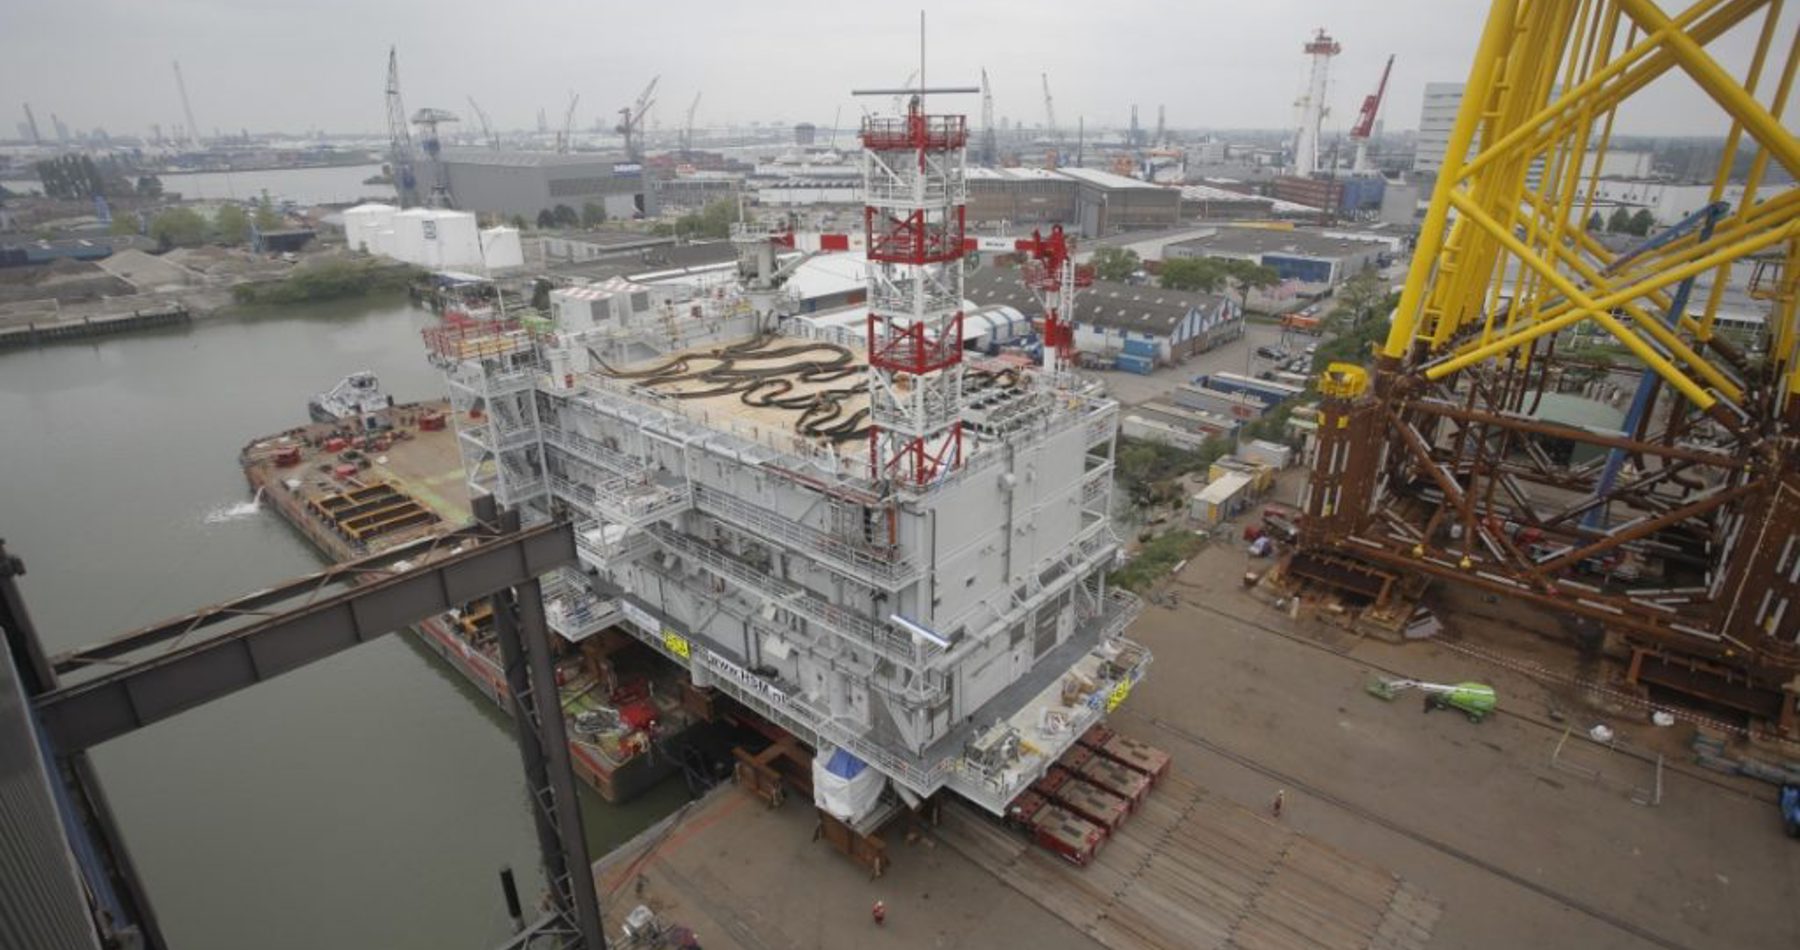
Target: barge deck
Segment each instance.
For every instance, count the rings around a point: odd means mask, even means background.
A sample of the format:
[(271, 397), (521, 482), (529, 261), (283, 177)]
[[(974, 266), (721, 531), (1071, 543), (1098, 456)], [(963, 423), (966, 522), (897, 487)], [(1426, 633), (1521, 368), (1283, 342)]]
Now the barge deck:
[[(240, 463), (253, 492), (328, 558), (340, 562), (468, 522), (471, 507), (446, 401), (397, 405), (375, 413), (380, 425), (367, 433), (348, 422), (316, 422), (253, 441), (240, 453)], [(575, 772), (609, 802), (626, 802), (677, 770), (681, 761), (673, 752), (698, 721), (683, 698), (680, 676), (628, 638), (602, 630), (576, 644), (566, 642), (557, 662)], [(411, 628), (420, 641), (504, 711), (508, 711), (505, 675), (486, 627), (486, 607), (477, 603), (456, 614), (432, 618)]]

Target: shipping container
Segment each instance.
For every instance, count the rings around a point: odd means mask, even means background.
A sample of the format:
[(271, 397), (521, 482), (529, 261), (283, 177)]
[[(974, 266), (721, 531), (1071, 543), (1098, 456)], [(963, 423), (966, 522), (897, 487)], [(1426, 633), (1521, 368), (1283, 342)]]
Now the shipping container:
[(1115, 359), (1115, 369), (1140, 375), (1148, 375), (1154, 370), (1154, 360), (1150, 357), (1127, 354), (1120, 354)]
[(1229, 372), (1217, 372), (1196, 378), (1195, 384), (1221, 392), (1244, 394), (1256, 399), (1267, 406), (1273, 406), (1304, 393), (1304, 385), (1296, 385), (1270, 380), (1264, 380)]

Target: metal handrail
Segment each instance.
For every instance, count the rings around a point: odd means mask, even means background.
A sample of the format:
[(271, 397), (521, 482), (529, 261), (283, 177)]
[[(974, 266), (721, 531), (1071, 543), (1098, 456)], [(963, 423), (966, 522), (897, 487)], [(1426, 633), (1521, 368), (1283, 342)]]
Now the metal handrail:
[(804, 587), (759, 571), (712, 547), (658, 525), (647, 528), (657, 542), (670, 550), (694, 561), (733, 584), (772, 604), (830, 632), (872, 650), (898, 666), (913, 671), (916, 676), (923, 676), (922, 666), (914, 655), (912, 638), (842, 606), (825, 600)]
[(923, 575), (920, 566), (898, 552), (878, 552), (830, 535), (731, 494), (696, 484), (694, 491), (695, 502), (699, 510), (758, 532), (766, 539), (778, 539), (828, 567), (862, 583), (874, 582), (891, 590), (899, 589)]
[(741, 702), (780, 714), (772, 717), (801, 725), (800, 731), (815, 736), (817, 741), (845, 748), (886, 775), (922, 795), (929, 795), (946, 782), (957, 766), (954, 758), (945, 759), (928, 768), (921, 768), (887, 749), (840, 725), (808, 702), (803, 695), (790, 693), (704, 648), (694, 648), (695, 660), (714, 674), (713, 679)]

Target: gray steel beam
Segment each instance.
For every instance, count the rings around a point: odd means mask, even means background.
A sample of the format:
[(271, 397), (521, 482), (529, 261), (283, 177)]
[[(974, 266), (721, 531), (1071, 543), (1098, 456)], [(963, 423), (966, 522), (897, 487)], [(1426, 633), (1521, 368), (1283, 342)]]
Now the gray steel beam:
[(521, 637), (532, 686), (530, 697), (534, 715), (527, 717), (521, 703), (519, 722), (532, 724), (548, 771), (543, 789), (550, 797), (539, 801), (541, 806), (552, 811), (549, 817), (559, 838), (562, 876), (551, 878), (552, 892), (565, 914), (572, 918), (588, 950), (606, 950), (606, 942), (581, 810), (570, 759), (566, 730), (539, 581), (534, 577), (519, 585), (514, 599), (518, 610), (517, 634)]
[[(41, 695), (34, 700), (41, 723), (58, 755), (69, 755), (500, 590), (522, 584), (555, 567), (576, 562), (573, 530), (566, 524), (546, 524), (509, 534), (495, 534), (490, 527), (458, 534), (461, 550), (438, 544), (426, 548), (443, 552), (432, 563), (401, 572), (369, 575), (370, 566), (362, 563), (342, 577), (361, 575), (363, 582), (291, 611), (268, 617), (224, 633)], [(150, 629), (151, 634), (133, 642), (132, 649), (171, 638), (167, 632), (195, 629), (201, 616), (242, 618), (243, 610), (227, 605)], [(297, 593), (318, 589), (301, 582), (284, 586)]]
[[(513, 716), (546, 878), (557, 914), (576, 930), (581, 948), (605, 950), (606, 943), (583, 822), (568, 749), (565, 724), (539, 582), (534, 577), (494, 596), (494, 627), (507, 684), (507, 701)], [(502, 531), (517, 530), (520, 518), (516, 509), (498, 513), (490, 496), (475, 500), (476, 517), (497, 524)]]
[[(94, 863), (76, 862), (94, 903), (104, 911), (96, 916), (95, 925), (103, 940), (135, 941), (144, 950), (165, 950), (168, 944), (162, 935), (152, 905), (86, 754), (78, 753), (47, 765), (46, 781), (61, 782), (58, 813), (64, 833), (72, 844), (84, 838)], [(54, 689), (58, 681), (43, 651), (16, 579), (26, 573), (23, 561), (7, 552), (0, 538), (0, 636), (13, 657), (26, 700)], [(43, 876), (53, 874), (49, 869), (38, 869)]]
[(57, 655), (51, 660), (56, 673), (65, 674), (118, 658), (151, 645), (186, 636), (210, 626), (270, 613), (272, 608), (300, 597), (317, 595), (335, 586), (352, 584), (373, 572), (390, 572), (398, 562), (421, 563), (464, 542), (492, 540), (497, 534), (492, 526), (478, 523), (452, 531), (403, 544), (357, 560), (346, 562), (176, 618), (167, 620), (98, 644)]

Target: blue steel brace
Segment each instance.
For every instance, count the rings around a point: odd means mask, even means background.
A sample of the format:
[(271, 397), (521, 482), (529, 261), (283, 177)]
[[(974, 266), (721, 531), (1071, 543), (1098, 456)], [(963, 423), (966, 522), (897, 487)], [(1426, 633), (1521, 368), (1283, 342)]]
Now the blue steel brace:
[[(1709, 239), (1717, 222), (1729, 211), (1729, 203), (1715, 202), (1689, 215), (1676, 224), (1641, 243), (1613, 261), (1602, 273), (1611, 273), (1642, 254), (1675, 241), (1698, 228), (1701, 242)], [(1623, 435), (1633, 438), (1650, 406), (1658, 386), (1658, 378), (1654, 370), (1647, 368), (1642, 373), (1622, 426)], [(1595, 499), (1604, 499), (1612, 489), (1629, 453), (1625, 448), (1612, 448), (1609, 453), (1595, 490)], [(1674, 330), (1686, 310), (1694, 279), (1690, 277), (1680, 283), (1663, 318), (1664, 324)], [(1589, 509), (1583, 520), (1583, 527), (1594, 530), (1605, 530), (1609, 520), (1610, 503), (1602, 501)]]

